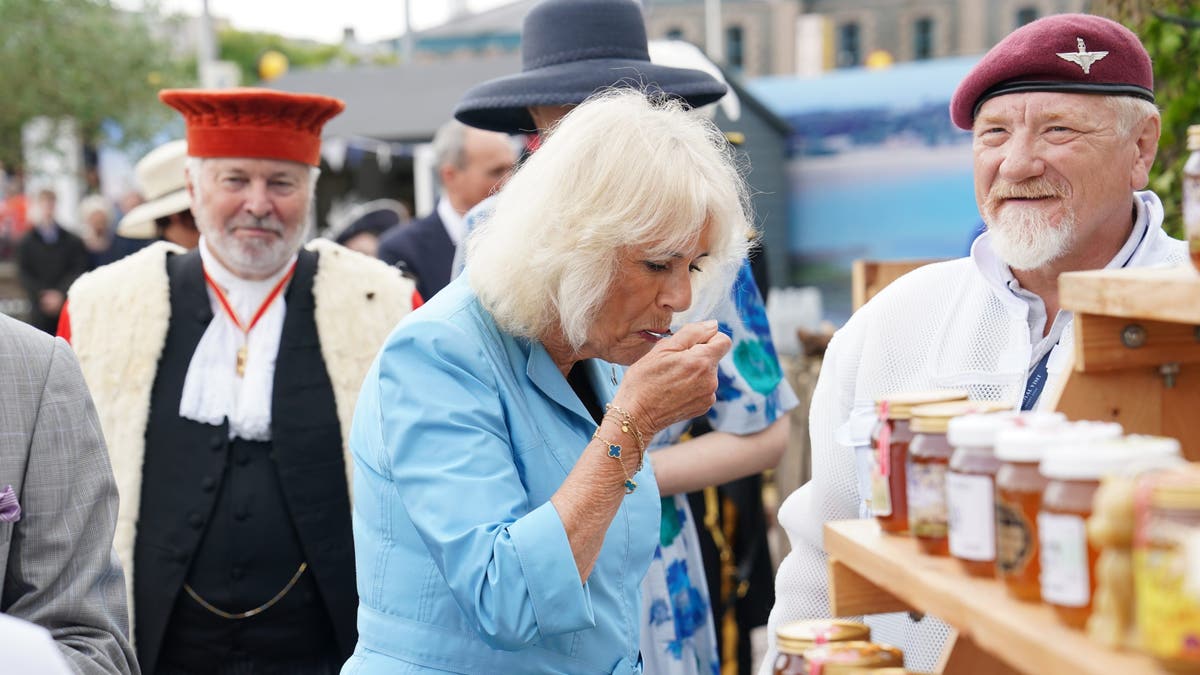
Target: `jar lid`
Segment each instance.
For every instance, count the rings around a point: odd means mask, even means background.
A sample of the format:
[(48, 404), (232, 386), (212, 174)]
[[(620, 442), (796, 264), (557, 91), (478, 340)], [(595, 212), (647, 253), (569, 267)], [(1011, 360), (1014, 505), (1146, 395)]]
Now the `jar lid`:
[[(1170, 448), (1161, 445), (1140, 447), (1126, 443), (1119, 435), (1104, 436), (1111, 433), (1110, 429), (1099, 427), (1103, 423), (1093, 422), (1091, 427), (1080, 427), (1081, 422), (1071, 424), (1056, 443), (1044, 455), (1039, 466), (1040, 473), (1049, 480), (1099, 480), (1105, 476), (1124, 473), (1137, 463), (1153, 457), (1166, 458), (1172, 454)], [(1107, 423), (1114, 427), (1120, 427), (1114, 423)], [(1179, 454), (1177, 447), (1173, 454)]]
[(1150, 470), (1178, 467), (1182, 462), (1181, 444), (1178, 440), (1169, 437), (1133, 434), (1105, 442), (1105, 445), (1118, 445), (1127, 449), (1131, 457), (1130, 461), (1127, 466), (1127, 475), (1135, 475)]
[(967, 400), (967, 393), (957, 390), (930, 390), (932, 391), (909, 392), (903, 392), (891, 394), (876, 400), (876, 410), (882, 417), (882, 411), (885, 404), (887, 405), (887, 419), (909, 419), (913, 408), (922, 405), (950, 401)]
[(852, 641), (821, 645), (805, 651), (803, 655), (806, 663), (810, 665), (820, 664), (823, 675), (842, 675), (855, 668), (870, 667), (903, 666), (903, 654), (901, 650), (893, 646), (862, 641)]
[(1200, 509), (1200, 465), (1188, 464), (1175, 470), (1158, 473), (1153, 476), (1153, 486), (1150, 496), (1150, 503), (1153, 507), (1169, 509)]
[(953, 419), (966, 415), (973, 414), (993, 413), (1011, 410), (1012, 405), (996, 401), (951, 401), (917, 406), (912, 409), (911, 414), (912, 418), (911, 429), (918, 433), (947, 433), (948, 425)]
[(1044, 427), (1065, 423), (1067, 419), (1062, 413), (1036, 412), (1022, 412), (1007, 410), (1002, 412), (968, 415), (952, 419), (947, 427), (948, 442), (955, 447), (969, 447), (996, 448), (999, 433), (1009, 428)]
[(776, 632), (778, 651), (791, 654), (802, 654), (807, 650), (820, 644), (850, 641), (870, 641), (870, 629), (866, 624), (847, 620), (825, 619), (790, 622), (779, 627)]
[[(1070, 429), (1070, 424), (1062, 412), (1023, 412), (1010, 419), (1008, 424), (997, 430), (992, 447), (996, 448), (996, 459), (1003, 461), (1041, 461), (1047, 445), (1061, 443), (1060, 437), (1064, 429)], [(1121, 431), (1116, 429), (1113, 436), (1121, 436)]]

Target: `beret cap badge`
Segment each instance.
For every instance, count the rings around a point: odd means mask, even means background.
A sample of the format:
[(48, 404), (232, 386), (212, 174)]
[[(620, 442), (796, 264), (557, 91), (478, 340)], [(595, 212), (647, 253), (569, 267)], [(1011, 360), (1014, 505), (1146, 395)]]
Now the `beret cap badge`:
[(1108, 55), (1108, 51), (1102, 51), (1090, 52), (1086, 50), (1084, 39), (1081, 37), (1077, 37), (1078, 52), (1069, 52), (1057, 53), (1057, 56), (1063, 59), (1074, 63), (1080, 66), (1084, 74), (1090, 74), (1091, 65)]

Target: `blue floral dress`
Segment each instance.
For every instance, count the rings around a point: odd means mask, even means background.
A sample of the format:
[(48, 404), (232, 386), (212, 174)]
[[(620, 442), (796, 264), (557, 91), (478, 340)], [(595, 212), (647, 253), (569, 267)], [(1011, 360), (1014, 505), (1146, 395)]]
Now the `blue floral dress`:
[[(646, 675), (720, 675), (716, 636), (697, 532), (686, 495), (663, 496), (660, 541), (642, 585), (642, 614), (640, 646)], [(732, 338), (733, 348), (719, 364), (717, 402), (707, 414), (712, 429), (737, 434), (760, 432), (799, 403), (783, 376), (772, 342), (763, 303), (748, 263), (743, 266), (726, 302), (721, 303), (715, 314), (721, 330)], [(650, 444), (650, 452), (676, 443), (689, 426), (686, 421), (661, 431)]]

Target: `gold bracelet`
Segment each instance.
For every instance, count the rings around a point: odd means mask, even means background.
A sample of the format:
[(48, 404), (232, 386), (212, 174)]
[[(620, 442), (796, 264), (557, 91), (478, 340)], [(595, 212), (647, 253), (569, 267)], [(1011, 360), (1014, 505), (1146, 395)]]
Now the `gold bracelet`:
[(606, 405), (606, 417), (609, 413), (616, 412), (620, 419), (620, 426), (623, 433), (633, 438), (641, 453), (638, 466), (636, 471), (640, 471), (643, 468), (646, 450), (646, 444), (633, 416), (626, 410), (610, 403)]
[(616, 460), (620, 466), (625, 479), (623, 486), (627, 495), (632, 493), (637, 489), (638, 485), (630, 475), (624, 464), (622, 457), (622, 446), (611, 442), (605, 439), (599, 435), (599, 426), (593, 434), (594, 439), (599, 440), (607, 446), (607, 452), (608, 456)]

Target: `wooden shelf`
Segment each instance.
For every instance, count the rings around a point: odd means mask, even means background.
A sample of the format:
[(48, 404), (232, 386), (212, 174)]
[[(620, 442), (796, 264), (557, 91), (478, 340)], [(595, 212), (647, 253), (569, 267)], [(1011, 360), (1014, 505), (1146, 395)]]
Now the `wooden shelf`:
[(975, 675), (1010, 672), (1033, 674), (1111, 675), (1116, 674), (1164, 675), (1168, 672), (1146, 655), (1110, 650), (1087, 638), (1084, 633), (1061, 625), (1047, 606), (1013, 600), (999, 581), (966, 576), (955, 559), (924, 555), (911, 537), (883, 535), (874, 520), (854, 520), (828, 523), (825, 528), (825, 550), (829, 553), (831, 606), (834, 617), (866, 613), (896, 611), (907, 607), (936, 616), (957, 630), (959, 643), (944, 664), (944, 675)]
[(1066, 273), (1059, 277), (1060, 304), (1063, 308), (1079, 313), (1200, 325), (1200, 274), (1190, 266), (1167, 268), (1137, 268)]
[(1072, 375), (1045, 392), (1056, 408), (1072, 419), (1095, 419), (1120, 422), (1127, 432), (1164, 435), (1180, 439), (1186, 459), (1200, 462), (1200, 428), (1194, 424), (1195, 402), (1200, 399), (1200, 274), (1190, 266), (1171, 268), (1104, 270), (1062, 274), (1059, 283), (1062, 308), (1075, 312), (1075, 349)]

